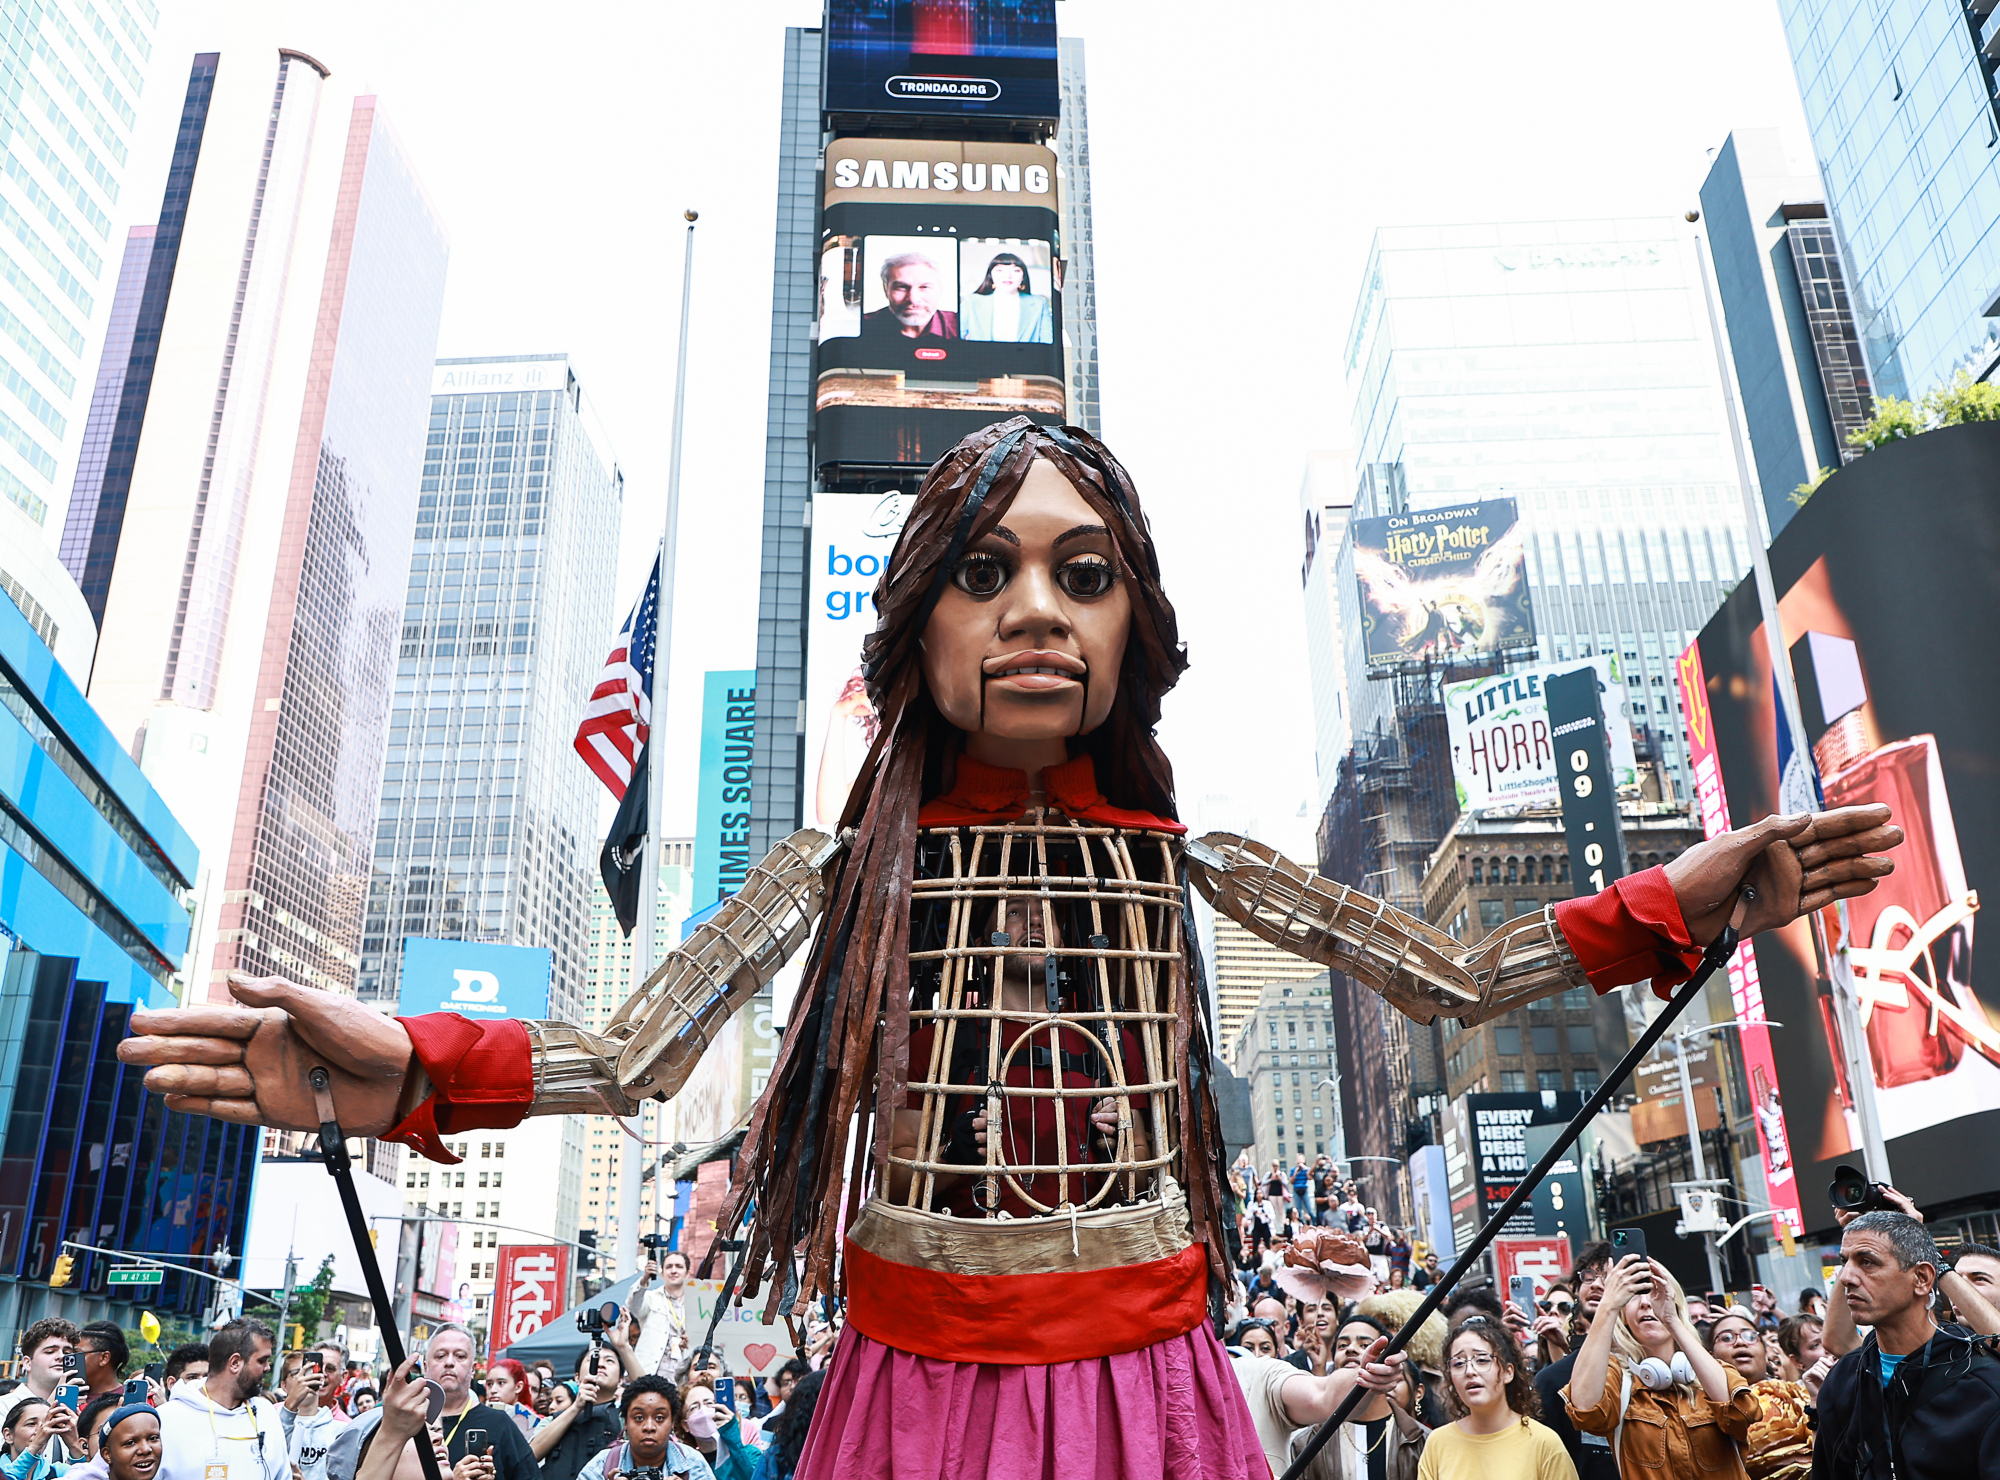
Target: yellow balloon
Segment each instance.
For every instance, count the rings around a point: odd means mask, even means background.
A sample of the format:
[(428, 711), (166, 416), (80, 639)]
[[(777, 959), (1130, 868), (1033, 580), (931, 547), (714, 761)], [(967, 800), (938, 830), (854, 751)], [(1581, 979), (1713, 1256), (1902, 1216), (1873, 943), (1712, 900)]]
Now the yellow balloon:
[(157, 1343), (161, 1334), (161, 1325), (156, 1315), (149, 1310), (142, 1312), (139, 1323), (140, 1332), (149, 1343)]

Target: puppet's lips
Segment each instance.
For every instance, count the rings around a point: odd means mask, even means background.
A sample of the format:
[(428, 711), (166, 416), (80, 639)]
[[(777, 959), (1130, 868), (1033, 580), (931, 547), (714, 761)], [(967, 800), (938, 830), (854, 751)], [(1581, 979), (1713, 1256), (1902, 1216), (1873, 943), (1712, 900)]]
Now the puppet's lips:
[(986, 676), (993, 681), (1005, 680), (1024, 690), (1052, 690), (1080, 682), (1088, 670), (1079, 659), (1060, 652), (1047, 650), (1030, 650), (1008, 655), (999, 660), (999, 666), (989, 669)]

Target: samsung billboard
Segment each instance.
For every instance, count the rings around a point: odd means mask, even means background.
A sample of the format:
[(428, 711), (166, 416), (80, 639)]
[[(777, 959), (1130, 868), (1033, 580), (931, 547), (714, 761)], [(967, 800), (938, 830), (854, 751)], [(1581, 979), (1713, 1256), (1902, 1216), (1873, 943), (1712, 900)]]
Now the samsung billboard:
[(924, 468), (970, 431), (1014, 415), (1060, 424), (1065, 414), (1056, 160), (1040, 145), (998, 142), (847, 138), (828, 145), (817, 294), (816, 437), (821, 467)]
[(455, 1012), (472, 1019), (538, 1020), (548, 1018), (553, 958), (549, 949), (457, 940), (405, 936), (397, 1012), (405, 1017), (430, 1012)]

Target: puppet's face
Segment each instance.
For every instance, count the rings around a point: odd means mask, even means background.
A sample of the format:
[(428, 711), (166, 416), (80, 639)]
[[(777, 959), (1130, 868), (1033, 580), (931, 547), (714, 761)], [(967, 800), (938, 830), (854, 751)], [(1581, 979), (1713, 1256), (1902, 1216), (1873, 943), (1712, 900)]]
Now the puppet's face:
[(1043, 741), (1086, 733), (1104, 723), (1112, 708), (1131, 622), (1130, 596), (1112, 537), (1098, 514), (1051, 463), (1037, 459), (993, 532), (969, 544), (925, 627), (922, 644), (925, 680), (941, 713), (961, 730), (1002, 740)]

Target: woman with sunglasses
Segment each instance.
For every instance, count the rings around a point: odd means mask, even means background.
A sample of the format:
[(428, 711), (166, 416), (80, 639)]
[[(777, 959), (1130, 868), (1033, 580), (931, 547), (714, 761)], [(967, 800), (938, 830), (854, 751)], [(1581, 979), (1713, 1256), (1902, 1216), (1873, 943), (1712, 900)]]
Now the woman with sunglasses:
[(1576, 1309), (1576, 1295), (1567, 1282), (1559, 1281), (1551, 1285), (1548, 1295), (1537, 1301), (1538, 1314), (1531, 1328), (1537, 1342), (1537, 1370), (1565, 1357), (1570, 1351), (1570, 1323)]
[(1455, 1421), (1433, 1432), (1425, 1446), (1419, 1469), (1419, 1480), (1576, 1480), (1576, 1470), (1558, 1437), (1537, 1420), (1540, 1406), (1527, 1370), (1515, 1361), (1512, 1336), (1488, 1317), (1474, 1315), (1452, 1330), (1446, 1345), (1446, 1404)]
[(1769, 1375), (1765, 1336), (1741, 1307), (1731, 1307), (1718, 1316), (1708, 1331), (1708, 1346), (1717, 1361), (1743, 1375), (1758, 1403), (1759, 1417), (1751, 1426), (1742, 1446), (1744, 1466), (1751, 1480), (1803, 1480), (1812, 1466), (1813, 1432), (1806, 1413), (1815, 1399), (1803, 1383)]

